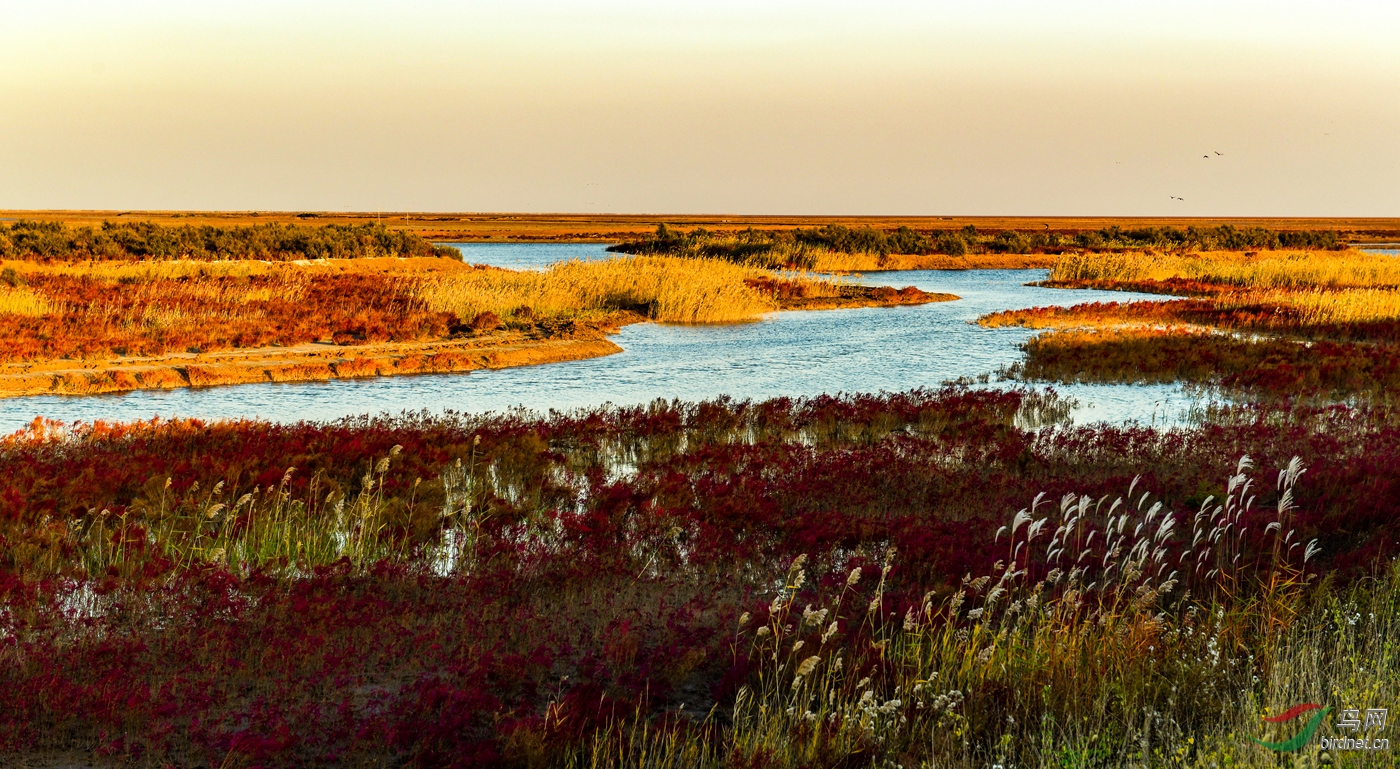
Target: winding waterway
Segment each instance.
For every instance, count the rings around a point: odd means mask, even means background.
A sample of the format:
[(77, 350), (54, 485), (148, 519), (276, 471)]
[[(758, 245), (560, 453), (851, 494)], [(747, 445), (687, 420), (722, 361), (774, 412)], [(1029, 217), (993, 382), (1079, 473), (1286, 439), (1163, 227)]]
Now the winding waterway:
[[(957, 294), (962, 300), (912, 307), (774, 313), (760, 322), (724, 326), (630, 325), (612, 337), (625, 351), (605, 358), (472, 373), (138, 392), (98, 396), (46, 396), (0, 399), (0, 431), (18, 430), (38, 415), (62, 421), (124, 421), (172, 416), (214, 418), (255, 417), (274, 421), (329, 420), (351, 415), (422, 411), (500, 411), (519, 406), (541, 411), (601, 405), (646, 403), (656, 398), (704, 399), (726, 394), (746, 398), (935, 387), (946, 381), (992, 374), (1019, 359), (1018, 345), (1034, 333), (1020, 328), (988, 329), (970, 323), (982, 314), (1005, 309), (1164, 297), (1088, 290), (1058, 290), (1024, 285), (1044, 277), (1046, 270), (977, 270), (875, 273), (862, 282)], [(1075, 422), (1179, 422), (1195, 401), (1178, 386), (1076, 385), (1056, 388), (1079, 401)], [(467, 261), (527, 270), (568, 258), (597, 259), (609, 257), (601, 244), (465, 244), (459, 246)]]

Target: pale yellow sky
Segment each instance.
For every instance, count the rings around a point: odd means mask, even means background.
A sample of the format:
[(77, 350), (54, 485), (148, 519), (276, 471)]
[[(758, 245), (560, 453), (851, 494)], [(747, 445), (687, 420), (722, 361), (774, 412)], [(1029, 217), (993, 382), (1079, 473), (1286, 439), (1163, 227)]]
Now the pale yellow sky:
[(306, 3), (0, 2), (0, 208), (470, 210), (855, 214), (1400, 215), (1400, 3), (1047, 2), (920, 3), (720, 2)]

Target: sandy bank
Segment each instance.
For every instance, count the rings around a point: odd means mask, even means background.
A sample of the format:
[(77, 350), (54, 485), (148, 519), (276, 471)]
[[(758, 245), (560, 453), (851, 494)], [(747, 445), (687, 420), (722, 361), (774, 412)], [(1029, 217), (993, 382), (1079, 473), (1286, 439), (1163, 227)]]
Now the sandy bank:
[(0, 367), (0, 397), (54, 394), (88, 395), (136, 390), (278, 382), (304, 382), (410, 374), (453, 373), (594, 358), (622, 351), (620, 347), (600, 335), (569, 338), (529, 338), (515, 331), (472, 339), (345, 346), (316, 343), (283, 348), (273, 347), (194, 354), (184, 353), (158, 357), (6, 364)]

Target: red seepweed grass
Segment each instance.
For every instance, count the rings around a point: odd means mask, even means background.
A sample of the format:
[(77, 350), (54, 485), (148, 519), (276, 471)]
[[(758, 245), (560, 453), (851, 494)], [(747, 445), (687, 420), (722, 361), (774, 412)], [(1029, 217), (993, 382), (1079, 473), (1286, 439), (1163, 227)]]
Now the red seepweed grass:
[[(1171, 656), (1151, 613), (1123, 616), (1124, 636), (1072, 625), (1104, 663), (1099, 678), (1067, 678), (1073, 669), (1044, 667), (1048, 647), (1026, 658), (1009, 639), (979, 661), (1014, 598), (1023, 607), (1055, 564), (1043, 529), (1030, 560), (1025, 522), (998, 536), (997, 528), (1038, 493), (1112, 498), (1134, 488), (1124, 550), (1139, 558), (1134, 528), (1157, 500), (1151, 535), (1177, 555), (1194, 544), (1189, 512), (1244, 495), (1221, 472), (1247, 453), (1263, 468), (1307, 467), (1306, 482), (1283, 484), (1275, 470), (1259, 471), (1252, 505), (1229, 504), (1230, 542), (1203, 569), (1181, 568), (1180, 584), (1204, 596), (1222, 556), (1240, 588), (1222, 606), (1241, 619), (1268, 589), (1278, 536), (1319, 546), (1296, 578), (1328, 568), (1340, 575), (1365, 573), (1400, 547), (1390, 503), (1400, 492), (1400, 432), (1383, 412), (1354, 409), (1240, 412), (1233, 420), (1178, 430), (1063, 426), (1063, 404), (1043, 393), (954, 390), (756, 402), (666, 403), (564, 414), (353, 419), (331, 424), (183, 421), (65, 427), (41, 422), (0, 445), (0, 749), (11, 755), (81, 751), (98, 763), (280, 765), (560, 765), (589, 760), (590, 745), (617, 748), (625, 725), (642, 723), (680, 750), (707, 746), (716, 764), (795, 766), (806, 760), (781, 744), (848, 747), (869, 759), (963, 752), (977, 761), (1073, 744), (1088, 679), (1125, 687)], [(937, 667), (959, 682), (900, 696), (892, 660), (913, 660), (947, 621), (919, 611), (954, 600), (966, 574), (1003, 575), (1008, 563), (1031, 572), (993, 613), (989, 584), (976, 588), (981, 615), (946, 626)], [(751, 705), (776, 674), (786, 693), (811, 652), (793, 646), (828, 647), (806, 680), (837, 665), (827, 654), (844, 649), (839, 741), (772, 710), (762, 719)], [(1205, 670), (1156, 671), (1155, 685), (1131, 703), (1169, 712), (1181, 734), (1201, 734), (1238, 691), (1201, 692), (1198, 715), (1185, 721), (1166, 684), (1186, 684)], [(902, 717), (914, 722), (943, 695), (937, 714), (970, 719), (932, 754), (887, 730)], [(1244, 649), (1266, 649), (1246, 623), (1226, 650), (1233, 685), (1267, 669), (1267, 660), (1246, 661)], [(1044, 743), (1034, 727), (989, 727), (1039, 713), (1064, 725)], [(744, 613), (785, 633), (778, 660), (763, 662), (777, 636), (760, 642)], [(1141, 726), (1111, 722), (1103, 739), (1136, 742)], [(831, 602), (856, 567), (867, 575), (839, 607)], [(988, 661), (1031, 665), (1011, 678), (989, 674)], [(877, 713), (866, 707), (860, 677), (876, 681)], [(1107, 532), (1108, 502), (1083, 519)], [(818, 629), (801, 607), (833, 609)], [(1159, 537), (1164, 510), (1177, 511), (1176, 528)], [(801, 580), (788, 566), (806, 553)], [(1285, 506), (1287, 531), (1270, 527)]]

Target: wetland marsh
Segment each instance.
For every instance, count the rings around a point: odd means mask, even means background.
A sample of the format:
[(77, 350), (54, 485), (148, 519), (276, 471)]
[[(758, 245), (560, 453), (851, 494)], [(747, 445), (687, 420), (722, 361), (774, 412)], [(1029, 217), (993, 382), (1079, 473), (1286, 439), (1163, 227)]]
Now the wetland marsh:
[[(247, 342), (340, 366), (375, 349), (393, 357), (329, 380), (0, 398), (0, 522), (0, 762), (43, 766), (630, 767), (793, 769), (818, 766), (1274, 767), (1259, 718), (1305, 699), (1383, 708), (1399, 694), (1400, 421), (1385, 393), (1397, 311), (1394, 258), (1350, 251), (1166, 252), (1149, 247), (1051, 255), (1054, 268), (894, 271), (838, 276), (775, 270), (711, 254), (645, 254), (619, 261), (600, 244), (457, 244), (463, 260), (366, 253), (352, 260), (24, 262), (4, 274), (10, 356), (23, 366), (135, 343), (190, 370)], [(599, 346), (595, 357), (532, 366), (504, 352), (583, 343)], [(472, 351), (458, 373), (425, 374), (424, 343)], [(178, 352), (197, 336), (220, 351)]]
[[(303, 383), (242, 385), (236, 388), (172, 389), (86, 397), (44, 396), (0, 399), (0, 429), (17, 430), (38, 414), (63, 421), (147, 419), (154, 415), (211, 418), (258, 418), (282, 421), (341, 418), (353, 414), (426, 410), (501, 411), (520, 406), (539, 411), (614, 404), (635, 405), (658, 398), (709, 399), (723, 394), (751, 398), (901, 390), (938, 386), (945, 381), (989, 377), (1020, 359), (1019, 346), (1033, 335), (1022, 329), (989, 330), (976, 325), (976, 319), (991, 312), (1126, 298), (1121, 292), (1056, 290), (1029, 286), (1049, 274), (1044, 270), (969, 270), (878, 273), (859, 280), (863, 285), (914, 286), (928, 292), (954, 294), (960, 300), (907, 307), (772, 313), (759, 322), (730, 325), (631, 324), (608, 336), (622, 351), (605, 357), (561, 363), (452, 374)], [(1081, 421), (1179, 421), (1193, 402), (1178, 386), (1068, 386), (1064, 392), (1082, 403), (1075, 417)], [(601, 261), (610, 257), (602, 245), (458, 244), (466, 262), (534, 271), (567, 260)], [(1130, 294), (1126, 297), (1155, 302), (1163, 296)]]

